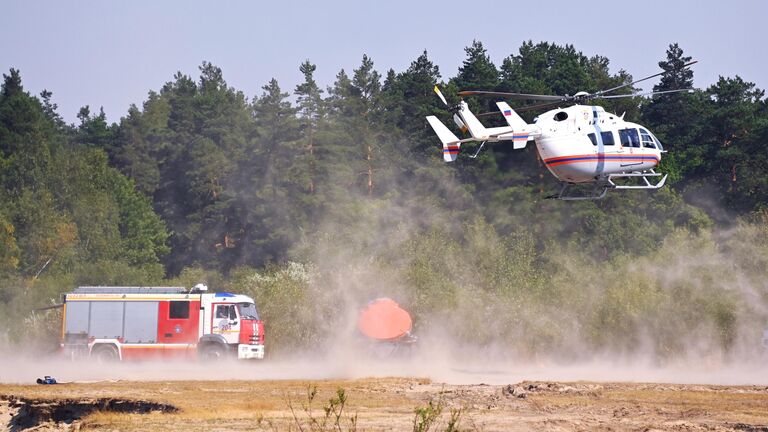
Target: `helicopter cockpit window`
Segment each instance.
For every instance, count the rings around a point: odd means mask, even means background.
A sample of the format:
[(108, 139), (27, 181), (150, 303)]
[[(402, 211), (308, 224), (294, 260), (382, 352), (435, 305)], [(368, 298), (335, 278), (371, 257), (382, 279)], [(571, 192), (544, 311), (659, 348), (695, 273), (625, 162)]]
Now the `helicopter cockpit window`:
[(640, 138), (636, 129), (632, 128), (633, 129), (625, 129), (619, 130), (620, 140), (622, 145), (626, 147), (640, 147)]
[(615, 145), (614, 137), (612, 132), (610, 131), (604, 131), (606, 132), (601, 132), (601, 136), (603, 143), (603, 145), (607, 146), (611, 146)]
[(653, 139), (650, 133), (646, 130), (642, 128), (640, 130), (640, 134), (641, 140), (643, 147), (650, 148), (655, 148), (654, 140)]
[(567, 119), (568, 117), (568, 116), (567, 112), (563, 111), (559, 111), (561, 112), (556, 113), (554, 117), (554, 120), (557, 121), (563, 121)]
[(652, 139), (653, 138), (657, 148), (658, 149), (661, 151), (664, 151), (664, 149), (660, 141), (656, 137), (652, 135)]
[(596, 137), (594, 133), (590, 133), (587, 135), (593, 145), (593, 146), (597, 146), (597, 142)]

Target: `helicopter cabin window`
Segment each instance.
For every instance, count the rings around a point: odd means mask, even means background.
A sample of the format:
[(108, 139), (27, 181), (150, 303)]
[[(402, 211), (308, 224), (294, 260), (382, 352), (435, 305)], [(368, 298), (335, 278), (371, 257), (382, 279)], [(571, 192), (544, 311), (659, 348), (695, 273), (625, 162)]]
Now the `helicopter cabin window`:
[(640, 147), (640, 138), (636, 129), (632, 128), (630, 129), (625, 129), (619, 130), (620, 139), (623, 146), (628, 147)]
[(614, 137), (612, 132), (610, 131), (604, 131), (606, 132), (601, 132), (601, 136), (603, 143), (603, 145), (607, 146), (611, 146), (615, 145)]
[(596, 137), (594, 133), (590, 133), (587, 135), (593, 145), (593, 146), (597, 146), (597, 142)]
[(640, 130), (640, 134), (641, 140), (643, 147), (650, 148), (655, 148), (654, 140), (653, 139), (650, 133), (646, 130), (642, 128)]
[(563, 111), (559, 111), (561, 112), (556, 113), (554, 117), (554, 120), (557, 121), (563, 121), (567, 119), (568, 117), (568, 116), (567, 112)]

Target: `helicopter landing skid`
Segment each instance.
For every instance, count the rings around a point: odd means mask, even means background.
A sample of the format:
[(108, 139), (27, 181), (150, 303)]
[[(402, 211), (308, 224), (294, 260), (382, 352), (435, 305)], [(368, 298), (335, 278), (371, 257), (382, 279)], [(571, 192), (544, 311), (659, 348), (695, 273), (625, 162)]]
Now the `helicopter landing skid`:
[(561, 183), (561, 188), (558, 194), (547, 196), (546, 199), (554, 199), (566, 201), (593, 200), (598, 200), (605, 197), (609, 188), (605, 183), (595, 184), (590, 193), (583, 195), (570, 195), (567, 193), (570, 187), (576, 185), (572, 183)]
[[(561, 188), (558, 194), (546, 197), (546, 199), (555, 199), (567, 201), (590, 200), (597, 200), (602, 199), (606, 196), (608, 189), (649, 189), (654, 190), (663, 187), (667, 178), (666, 174), (657, 173), (652, 170), (648, 171), (610, 174), (602, 180), (594, 184), (589, 194), (580, 195), (570, 195), (566, 192), (576, 184), (561, 182)], [(617, 178), (642, 178), (645, 184), (637, 185), (630, 185), (618, 184), (613, 181)], [(653, 184), (648, 179), (652, 177), (662, 177), (657, 183)]]
[[(651, 169), (651, 170), (639, 172), (634, 172), (615, 174), (609, 174), (607, 180), (609, 187), (617, 189), (658, 189), (664, 186), (667, 178), (666, 174), (657, 173)], [(612, 180), (616, 178), (642, 178), (645, 184), (637, 185), (627, 185), (617, 184)], [(660, 177), (663, 176), (656, 184), (651, 184), (648, 178), (655, 177)]]

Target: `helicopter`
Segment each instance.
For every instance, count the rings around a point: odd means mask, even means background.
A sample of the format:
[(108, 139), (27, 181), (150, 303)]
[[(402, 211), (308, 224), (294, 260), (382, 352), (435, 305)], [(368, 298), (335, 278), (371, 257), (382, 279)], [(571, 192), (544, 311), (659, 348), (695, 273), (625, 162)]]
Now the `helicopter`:
[[(655, 171), (665, 151), (660, 141), (646, 127), (626, 120), (621, 116), (606, 112), (602, 106), (584, 104), (594, 99), (612, 99), (673, 93), (694, 90), (680, 89), (655, 92), (609, 95), (609, 93), (664, 74), (661, 72), (632, 82), (592, 93), (581, 91), (573, 95), (544, 95), (472, 90), (458, 92), (458, 96), (500, 96), (504, 98), (546, 102), (514, 109), (505, 101), (495, 103), (508, 126), (485, 127), (471, 111), (463, 98), (454, 106), (450, 106), (436, 85), (433, 90), (453, 114), (454, 121), (461, 130), (470, 132), (471, 138), (460, 139), (435, 116), (426, 116), (427, 120), (442, 143), (444, 160), (452, 163), (458, 156), (461, 144), (468, 142), (482, 142), (473, 157), (477, 156), (487, 142), (512, 141), (513, 149), (523, 149), (531, 139), (535, 142), (539, 157), (550, 173), (562, 183), (558, 194), (546, 198), (565, 200), (592, 200), (604, 198), (610, 189), (660, 189), (664, 185), (668, 176)], [(517, 112), (554, 107), (535, 118), (530, 125)], [(588, 194), (568, 193), (582, 184), (592, 187)], [(639, 184), (628, 184), (616, 179), (642, 180)], [(687, 68), (698, 61), (692, 61), (683, 66)]]

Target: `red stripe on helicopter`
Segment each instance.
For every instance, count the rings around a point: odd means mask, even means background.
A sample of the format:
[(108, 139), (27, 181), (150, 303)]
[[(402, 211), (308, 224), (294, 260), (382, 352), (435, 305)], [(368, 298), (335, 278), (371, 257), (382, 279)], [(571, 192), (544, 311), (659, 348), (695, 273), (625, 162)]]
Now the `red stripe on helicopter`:
[(576, 158), (582, 158), (591, 157), (595, 158), (604, 157), (642, 157), (650, 157), (658, 159), (658, 156), (651, 154), (644, 154), (640, 153), (636, 154), (625, 154), (603, 153), (592, 153), (590, 154), (582, 154), (570, 155), (548, 158), (543, 161), (548, 162), (561, 160)]
[(614, 162), (654, 162), (658, 163), (660, 159), (658, 156), (650, 154), (628, 155), (618, 155), (595, 154), (591, 155), (578, 155), (557, 157), (544, 160), (545, 164), (551, 167), (568, 164), (605, 161)]
[(522, 135), (513, 135), (513, 141), (525, 140), (527, 141), (529, 135), (528, 134), (524, 134)]

